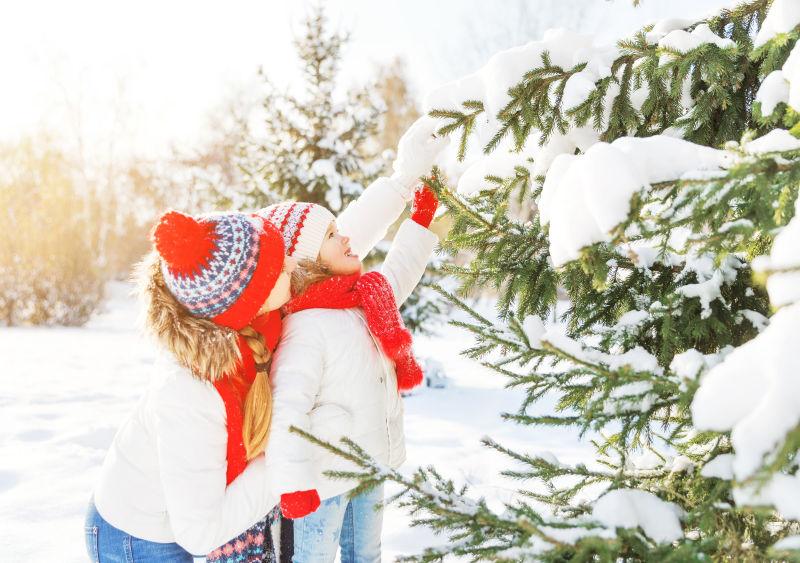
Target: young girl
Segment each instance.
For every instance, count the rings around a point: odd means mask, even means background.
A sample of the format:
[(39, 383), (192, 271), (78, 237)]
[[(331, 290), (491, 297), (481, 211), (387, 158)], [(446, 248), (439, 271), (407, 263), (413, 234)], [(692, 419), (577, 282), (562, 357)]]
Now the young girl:
[[(296, 261), (285, 257), (282, 237), (276, 229), (257, 216), (232, 213), (195, 218), (172, 211), (164, 214), (152, 232), (155, 250), (143, 264), (141, 275), (147, 327), (167, 351), (153, 369), (155, 377), (132, 413), (116, 435), (104, 463), (87, 516), (85, 530), (87, 548), (91, 561), (162, 562), (189, 562), (230, 540), (264, 517), (260, 534), (252, 534), (214, 555), (235, 557), (235, 561), (268, 560), (272, 557), (268, 525), (274, 518), (279, 493), (269, 486), (272, 481), (264, 456), (272, 409), (271, 393), (267, 375), (270, 357), (282, 329), (277, 309), (289, 299), (289, 279)], [(309, 505), (292, 513), (298, 517), (316, 508)]]
[[(321, 475), (324, 470), (353, 470), (349, 463), (289, 432), (292, 424), (333, 443), (343, 436), (351, 438), (378, 461), (397, 468), (405, 459), (401, 392), (422, 382), (422, 373), (411, 353), (411, 337), (400, 319), (398, 308), (418, 283), (438, 239), (428, 228), (438, 203), (428, 187), (416, 191), (412, 219), (402, 223), (380, 272), (361, 274), (361, 261), (349, 238), (339, 234), (333, 216), (323, 208), (309, 204), (280, 204), (260, 212), (282, 229), (290, 254), (300, 259), (292, 280), (294, 298), (285, 306), (284, 332), (274, 359), (271, 374), (275, 410), (267, 460), (287, 490), (317, 489), (314, 493), (298, 492), (291, 495), (298, 500), (318, 494), (323, 503), (314, 513), (294, 521), (294, 562), (333, 561), (339, 546), (342, 563), (380, 561), (381, 512), (374, 509), (383, 499), (382, 487), (349, 499), (348, 492), (358, 483), (331, 479)], [(303, 205), (302, 220), (294, 216), (297, 205)], [(270, 456), (273, 447), (281, 456)]]

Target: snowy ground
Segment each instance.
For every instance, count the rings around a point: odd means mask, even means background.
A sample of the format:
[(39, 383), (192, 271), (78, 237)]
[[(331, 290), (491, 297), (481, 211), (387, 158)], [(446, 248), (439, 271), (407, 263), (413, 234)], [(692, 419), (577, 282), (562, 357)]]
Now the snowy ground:
[[(95, 478), (118, 425), (131, 409), (146, 381), (153, 354), (149, 344), (137, 333), (136, 302), (128, 296), (129, 286), (112, 283), (105, 311), (81, 329), (0, 329), (0, 356), (5, 362), (0, 381), (0, 560), (18, 562), (85, 561), (82, 520)], [(498, 470), (508, 466), (507, 460), (479, 445), (480, 438), (487, 434), (506, 445), (532, 451), (549, 450), (565, 463), (587, 458), (587, 450), (570, 431), (534, 431), (502, 422), (499, 413), (518, 409), (521, 392), (503, 389), (504, 380), (457, 353), (471, 342), (467, 334), (448, 326), (435, 338), (417, 338), (415, 346), (419, 357), (433, 356), (443, 364), (453, 384), (447, 389), (424, 389), (405, 399), (408, 460), (405, 466), (409, 471), (419, 465), (435, 464), (444, 474), (471, 485), (475, 494), (485, 496), (496, 508), (513, 495), (514, 483), (498, 479)], [(423, 529), (410, 529), (407, 516), (397, 507), (389, 507), (383, 526), (384, 560), (389, 561), (399, 554), (417, 552), (422, 546), (446, 542)]]

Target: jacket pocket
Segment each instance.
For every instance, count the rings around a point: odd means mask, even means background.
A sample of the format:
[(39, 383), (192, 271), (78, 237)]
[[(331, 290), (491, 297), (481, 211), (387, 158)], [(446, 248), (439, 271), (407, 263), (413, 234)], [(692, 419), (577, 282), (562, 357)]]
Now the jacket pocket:
[[(314, 407), (309, 415), (312, 435), (320, 439), (338, 446), (341, 437), (352, 437), (353, 425), (353, 417), (350, 410), (338, 404), (326, 403)], [(322, 448), (316, 447), (323, 452)]]
[(98, 546), (98, 526), (84, 526), (85, 530), (85, 540), (87, 553), (92, 563), (99, 563)]

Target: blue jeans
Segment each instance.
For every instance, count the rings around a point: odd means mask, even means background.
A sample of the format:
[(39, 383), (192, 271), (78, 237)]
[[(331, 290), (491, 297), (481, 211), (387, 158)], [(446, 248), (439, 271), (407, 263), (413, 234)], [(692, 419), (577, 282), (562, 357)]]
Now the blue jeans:
[(86, 545), (89, 558), (92, 563), (193, 563), (194, 557), (176, 543), (157, 543), (138, 538), (116, 528), (103, 519), (97, 511), (95, 505), (91, 501), (87, 514), (85, 524), (85, 533)]
[(383, 509), (375, 510), (376, 506), (383, 500), (383, 486), (381, 485), (370, 491), (359, 495), (352, 499), (348, 499), (348, 493), (324, 500), (315, 512), (303, 518), (294, 520), (294, 563), (332, 563), (336, 557), (337, 547), (341, 547), (341, 563), (381, 563), (381, 537)]

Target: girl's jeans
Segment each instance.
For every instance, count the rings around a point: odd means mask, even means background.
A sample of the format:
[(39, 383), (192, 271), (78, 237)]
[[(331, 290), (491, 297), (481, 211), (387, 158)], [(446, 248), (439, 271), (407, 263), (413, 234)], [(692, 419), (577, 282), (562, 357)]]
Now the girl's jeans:
[(324, 500), (315, 512), (303, 518), (294, 520), (294, 563), (330, 563), (334, 561), (338, 547), (341, 547), (341, 563), (381, 563), (381, 534), (383, 509), (375, 510), (376, 506), (383, 501), (383, 486), (381, 485), (350, 500), (347, 493)]
[(85, 533), (86, 545), (89, 558), (92, 563), (192, 563), (195, 558), (176, 543), (158, 543), (145, 540), (132, 536), (114, 527), (102, 518), (97, 511), (93, 502), (91, 502), (87, 514), (85, 524)]

